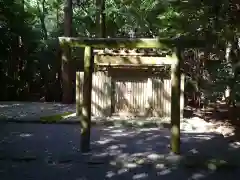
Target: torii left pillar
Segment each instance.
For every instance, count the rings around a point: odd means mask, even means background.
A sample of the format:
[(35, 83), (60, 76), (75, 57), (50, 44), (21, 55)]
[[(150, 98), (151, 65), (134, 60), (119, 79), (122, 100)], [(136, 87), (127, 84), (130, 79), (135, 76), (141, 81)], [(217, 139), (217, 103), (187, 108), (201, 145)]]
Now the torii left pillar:
[(181, 70), (180, 72), (182, 59), (181, 56), (181, 50), (178, 48), (177, 47), (175, 53), (176, 57), (175, 61), (172, 63), (171, 68), (171, 139), (170, 144), (172, 153), (176, 154), (180, 154), (180, 125), (181, 107), (180, 103), (181, 91)]
[(81, 119), (80, 118), (81, 124), (81, 150), (84, 154), (84, 152), (89, 152), (90, 150), (90, 145), (91, 125), (91, 100), (92, 84), (92, 80), (93, 68), (94, 60), (93, 51), (92, 47), (88, 46), (85, 47), (84, 60), (84, 71), (83, 98), (82, 108)]

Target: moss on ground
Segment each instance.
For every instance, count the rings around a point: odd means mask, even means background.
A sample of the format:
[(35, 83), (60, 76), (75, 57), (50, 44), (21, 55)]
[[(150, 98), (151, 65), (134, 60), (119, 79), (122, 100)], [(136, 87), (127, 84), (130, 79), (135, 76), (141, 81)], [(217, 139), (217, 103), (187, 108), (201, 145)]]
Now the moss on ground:
[(40, 117), (41, 122), (46, 123), (56, 123), (64, 119), (64, 117), (70, 115), (74, 113), (72, 112), (65, 112), (61, 114), (50, 115), (52, 116), (46, 116)]

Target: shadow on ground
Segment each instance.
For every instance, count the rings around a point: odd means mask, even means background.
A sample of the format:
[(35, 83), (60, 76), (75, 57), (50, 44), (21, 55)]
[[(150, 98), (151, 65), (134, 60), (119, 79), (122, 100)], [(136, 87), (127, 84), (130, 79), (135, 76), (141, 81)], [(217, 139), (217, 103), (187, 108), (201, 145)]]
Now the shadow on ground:
[(60, 180), (79, 180), (112, 179), (179, 179), (237, 179), (240, 174), (238, 161), (240, 161), (239, 144), (217, 134), (195, 133), (182, 133), (181, 144), (182, 156), (169, 155), (169, 130), (156, 128), (141, 128), (103, 127), (97, 126), (92, 129), (92, 152), (84, 155), (79, 152), (80, 140), (80, 128), (76, 125), (57, 125), (15, 124), (8, 123), (0, 125), (0, 176), (2, 180), (22, 179), (47, 180), (57, 179)]

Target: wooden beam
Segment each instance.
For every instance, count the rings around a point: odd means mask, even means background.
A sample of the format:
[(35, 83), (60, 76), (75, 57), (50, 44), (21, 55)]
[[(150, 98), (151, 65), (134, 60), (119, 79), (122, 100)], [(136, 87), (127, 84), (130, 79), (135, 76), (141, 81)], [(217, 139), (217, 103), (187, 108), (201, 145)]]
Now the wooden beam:
[(84, 74), (83, 93), (83, 99), (81, 119), (81, 151), (84, 152), (88, 152), (90, 149), (90, 141), (91, 121), (91, 102), (92, 82), (93, 64), (94, 62), (93, 51), (92, 47), (88, 46), (86, 48), (85, 46), (84, 63)]
[(145, 56), (152, 57), (162, 57), (167, 56), (169, 52), (166, 50), (167, 51), (162, 50), (159, 52), (160, 51), (147, 52), (147, 50), (143, 49), (142, 52), (139, 50), (141, 52), (135, 51), (137, 50), (132, 50), (112, 49), (104, 50), (94, 49), (94, 55), (103, 56), (117, 56), (130, 57), (136, 57), (140, 56), (141, 57)]
[(180, 97), (181, 85), (180, 87), (181, 81), (181, 73), (180, 69), (181, 59), (181, 53), (180, 49), (176, 49), (176, 55), (177, 57), (175, 63), (172, 64), (171, 69), (171, 113), (171, 141), (170, 143), (171, 147), (171, 151), (176, 154), (180, 154), (180, 112), (181, 114), (180, 107), (181, 109), (180, 102)]
[(137, 57), (133, 56), (124, 56), (126, 57), (121, 56), (117, 56), (99, 55), (101, 56), (97, 55), (94, 58), (94, 62), (97, 64), (106, 64), (113, 65), (117, 64), (122, 65), (127, 65), (129, 64), (142, 66), (140, 65), (162, 65), (175, 63), (173, 62), (176, 61), (176, 57), (175, 57), (168, 55), (164, 57), (150, 57), (146, 56), (142, 57), (138, 56)]
[(101, 66), (116, 67), (121, 67), (119, 68), (124, 67), (140, 67), (138, 68), (145, 67), (164, 67), (172, 65), (170, 64), (172, 63), (158, 64), (129, 64), (125, 63), (121, 64), (109, 63), (95, 63), (96, 66)]
[(167, 49), (175, 47), (189, 48), (198, 47), (205, 47), (207, 41), (200, 39), (189, 39), (177, 38), (173, 39), (153, 38), (84, 38), (64, 37), (59, 37), (59, 41), (61, 45), (68, 43), (71, 47), (81, 47), (90, 46), (94, 48), (154, 48)]
[(108, 48), (106, 47), (113, 48), (161, 48), (165, 49), (169, 48), (173, 45), (173, 41), (168, 39), (160, 39), (154, 38), (156, 39), (150, 38), (79, 38), (59, 37), (60, 44), (64, 44), (66, 43), (70, 45), (72, 47), (80, 47), (91, 46), (94, 48)]

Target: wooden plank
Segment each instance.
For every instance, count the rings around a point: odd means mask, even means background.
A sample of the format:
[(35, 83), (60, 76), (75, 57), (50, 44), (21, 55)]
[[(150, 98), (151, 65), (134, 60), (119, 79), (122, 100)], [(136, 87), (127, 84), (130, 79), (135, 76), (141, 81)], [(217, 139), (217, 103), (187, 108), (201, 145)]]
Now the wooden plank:
[(171, 64), (175, 62), (176, 61), (176, 57), (175, 56), (171, 56), (169, 55), (165, 57), (154, 57), (142, 56), (144, 57), (138, 56), (117, 56), (102, 55), (100, 56), (98, 55), (94, 57), (94, 62), (97, 64), (109, 64), (109, 65), (113, 64), (117, 64), (121, 65), (128, 64), (145, 65), (160, 65)]
[(180, 117), (183, 118), (184, 108), (184, 93), (185, 79), (185, 75), (183, 74), (181, 74), (181, 88), (180, 103), (181, 103), (180, 106), (181, 110)]
[(92, 88), (92, 102), (91, 100), (92, 106), (92, 115), (98, 117), (107, 117), (111, 115), (111, 88), (112, 90), (111, 81), (111, 77), (108, 77), (106, 73), (107, 72), (99, 71), (98, 71), (93, 73)]
[(163, 81), (163, 90), (162, 88), (163, 93), (162, 96), (164, 97), (162, 97), (164, 101), (164, 116), (169, 117), (170, 117), (171, 111), (171, 80), (169, 79), (164, 78)]
[(166, 66), (167, 65), (171, 65), (169, 64), (163, 65), (165, 64), (158, 64), (154, 65), (148, 64), (140, 64), (142, 65), (138, 64), (121, 64), (105, 63), (97, 63), (99, 64), (94, 64), (96, 65), (96, 69), (100, 68), (106, 66), (104, 67), (120, 68), (129, 68), (133, 67), (134, 69), (138, 68), (136, 69), (151, 68), (165, 68)]
[(168, 39), (148, 38), (83, 38), (63, 37), (59, 37), (59, 40), (61, 45), (65, 44), (69, 44), (72, 47), (81, 47), (90, 46), (94, 48), (107, 48), (105, 47), (114, 48), (159, 48), (166, 49), (170, 47), (173, 47), (173, 42), (175, 41)]
[(152, 78), (152, 82), (153, 98), (153, 108), (154, 112), (153, 112), (154, 114), (153, 115), (157, 117), (162, 117), (163, 115), (163, 110), (164, 112), (163, 108), (162, 97), (161, 99), (162, 95), (163, 88), (161, 76), (156, 76)]
[(93, 65), (94, 61), (93, 52), (91, 47), (87, 46), (86, 48), (85, 46), (84, 63), (84, 78), (83, 91), (83, 95), (82, 114), (81, 123), (81, 151), (84, 152), (88, 152), (90, 149), (90, 140), (91, 120), (91, 103), (92, 81)]
[(176, 154), (180, 154), (180, 93), (181, 88), (180, 85), (181, 78), (180, 76), (181, 74), (180, 69), (181, 57), (181, 53), (180, 49), (177, 49), (176, 52), (177, 58), (178, 56), (176, 63), (172, 64), (171, 73), (171, 117), (171, 141), (170, 143), (171, 147), (171, 151)]
[(111, 112), (110, 113), (111, 115), (115, 113), (115, 100), (116, 86), (115, 82), (113, 77), (110, 78), (111, 84), (111, 90), (110, 94), (111, 100)]
[[(161, 50), (160, 52), (157, 48), (158, 51), (154, 51), (155, 49), (150, 52), (145, 49), (136, 50), (136, 49), (131, 50), (125, 49), (110, 49), (104, 50), (94, 49), (94, 55), (103, 56), (107, 56), (105, 55), (112, 56), (127, 56), (125, 57), (140, 56), (157, 57), (163, 57), (167, 55), (168, 55), (169, 51), (167, 50)], [(141, 52), (142, 51), (144, 52)]]

